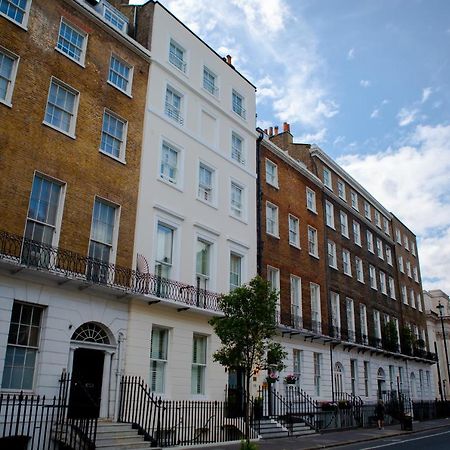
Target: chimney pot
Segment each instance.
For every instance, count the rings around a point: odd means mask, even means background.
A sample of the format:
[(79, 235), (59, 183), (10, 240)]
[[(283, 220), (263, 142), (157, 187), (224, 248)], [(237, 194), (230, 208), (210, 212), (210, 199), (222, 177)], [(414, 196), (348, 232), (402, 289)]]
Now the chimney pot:
[(279, 128), (280, 127), (276, 126), (274, 128), (274, 134), (277, 135), (278, 133)]
[(284, 122), (283, 125), (283, 132), (290, 132), (290, 124), (286, 122)]
[(231, 55), (227, 55), (226, 58), (228, 64), (231, 65), (232, 65), (232, 59)]
[(267, 135), (268, 134), (268, 130), (266, 129), (264, 129), (264, 133)]
[(269, 136), (273, 136), (273, 127), (269, 127)]

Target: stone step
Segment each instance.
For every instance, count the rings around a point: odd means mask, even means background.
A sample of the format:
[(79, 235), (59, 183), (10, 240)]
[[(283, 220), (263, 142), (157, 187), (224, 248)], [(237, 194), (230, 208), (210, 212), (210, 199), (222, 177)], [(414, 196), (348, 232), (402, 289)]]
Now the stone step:
[(118, 441), (112, 441), (96, 442), (96, 448), (104, 450), (117, 450), (138, 449), (142, 449), (144, 448), (149, 449), (151, 445), (150, 441), (149, 443), (142, 440), (138, 441), (132, 440), (122, 440)]
[(110, 431), (128, 431), (133, 429), (131, 424), (127, 423), (102, 422), (99, 422), (97, 427), (97, 431), (99, 432)]
[(268, 439), (281, 438), (288, 437), (288, 432), (280, 429), (278, 430), (274, 430), (273, 432), (267, 433), (260, 433), (262, 439)]
[(305, 430), (293, 431), (292, 436), (300, 436), (304, 435), (315, 434), (316, 432), (316, 431), (311, 429), (307, 429)]
[(97, 442), (98, 440), (107, 439), (111, 439), (116, 437), (119, 438), (132, 438), (136, 436), (138, 436), (138, 434), (137, 430), (126, 430), (122, 431), (108, 430), (100, 430), (102, 431), (97, 431)]

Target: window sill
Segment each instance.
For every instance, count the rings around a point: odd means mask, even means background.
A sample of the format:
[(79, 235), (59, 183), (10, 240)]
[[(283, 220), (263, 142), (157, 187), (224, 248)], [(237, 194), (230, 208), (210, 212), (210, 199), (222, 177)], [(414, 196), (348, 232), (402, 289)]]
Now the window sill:
[(329, 265), (329, 267), (337, 271), (339, 271), (338, 267), (334, 265)]
[(231, 213), (230, 212), (229, 216), (234, 219), (242, 223), (247, 225), (248, 223), (249, 222), (245, 219), (241, 217), (236, 216)]
[(298, 244), (294, 244), (296, 243), (289, 242), (289, 244), (290, 246), (299, 250), (301, 250), (301, 246)]
[(115, 156), (108, 153), (100, 149), (99, 148), (99, 153), (108, 157), (124, 165), (126, 165), (126, 160)]
[(25, 24), (20, 23), (14, 20), (10, 17), (2, 12), (0, 12), (0, 16), (4, 17), (5, 18), (12, 23), (25, 31), (28, 31), (27, 22), (28, 24), (28, 15), (26, 12), (25, 17)]
[(238, 113), (232, 109), (233, 110), (231, 110), (234, 115), (238, 117), (242, 120), (246, 122), (247, 120), (245, 115), (242, 115)]
[(335, 226), (333, 225), (326, 224), (327, 227), (335, 231), (336, 231)]
[(131, 88), (130, 91), (125, 91), (108, 80), (107, 79), (107, 84), (114, 88), (125, 95), (130, 98), (134, 98), (133, 97), (131, 93)]
[(169, 60), (171, 59), (167, 59), (167, 64), (168, 62), (169, 67), (176, 69), (176, 71), (183, 75), (187, 78), (189, 78), (187, 72), (187, 63), (184, 61), (183, 61), (186, 65), (186, 69), (184, 70), (181, 69), (176, 65)]
[(173, 183), (166, 179), (161, 177), (162, 176), (158, 176), (157, 180), (162, 183), (182, 193), (183, 191), (183, 189), (179, 186), (178, 182), (177, 184)]
[(9, 108), (12, 108), (12, 103), (10, 101), (6, 100), (0, 99), (0, 104), (2, 104)]
[(56, 51), (67, 58), (83, 68), (85, 68), (84, 59), (85, 55), (83, 55), (83, 61), (79, 61), (69, 55), (57, 47), (55, 47), (55, 51)]
[(273, 234), (269, 232), (266, 231), (266, 233), (267, 235), (276, 239), (280, 239), (280, 236), (275, 234)]
[(313, 209), (307, 207), (307, 209), (308, 211), (317, 215), (318, 213), (317, 214), (317, 209), (313, 210)]
[(210, 207), (216, 209), (214, 210), (218, 210), (217, 204), (213, 202), (209, 202), (197, 196), (196, 199), (197, 200), (202, 203)]
[(279, 190), (279, 186), (278, 183), (275, 184), (268, 181), (266, 181), (267, 184), (277, 190)]
[(308, 254), (312, 257), (313, 257), (318, 260), (320, 259), (319, 255), (310, 253)]
[(343, 237), (350, 240), (350, 236), (349, 235), (341, 234), (342, 236)]
[(351, 278), (352, 278), (352, 274), (350, 273), (343, 272), (344, 274), (345, 275)]
[(361, 248), (362, 248), (362, 244), (359, 242), (360, 243), (356, 242), (355, 241), (355, 245), (356, 245)]
[(76, 139), (76, 135), (72, 133), (67, 132), (61, 129), (60, 129), (53, 125), (44, 121), (43, 120), (42, 124), (69, 137), (74, 140)]
[(362, 284), (365, 284), (364, 280), (361, 280), (357, 279), (358, 282)]
[(212, 93), (207, 89), (203, 86), (202, 85), (202, 90), (206, 92), (207, 94), (213, 98), (218, 102), (220, 102), (219, 92), (219, 90), (217, 95), (213, 93)]

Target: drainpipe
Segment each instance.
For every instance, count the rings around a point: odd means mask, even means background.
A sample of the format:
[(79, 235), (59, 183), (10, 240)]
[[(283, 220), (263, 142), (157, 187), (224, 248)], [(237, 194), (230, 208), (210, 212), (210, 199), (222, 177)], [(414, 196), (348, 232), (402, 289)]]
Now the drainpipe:
[(442, 382), (440, 370), (439, 358), (438, 354), (436, 340), (434, 343), (434, 347), (437, 360), (437, 364), (438, 382), (439, 392), (441, 399), (441, 401), (444, 401), (442, 385)]
[(262, 199), (261, 176), (260, 146), (264, 136), (263, 131), (259, 128), (257, 128), (259, 135), (256, 142), (256, 170), (257, 178), (256, 182), (257, 194), (257, 213), (256, 217), (257, 233), (257, 274), (262, 276), (262, 258), (263, 246), (261, 226), (262, 216)]
[(114, 405), (114, 421), (117, 422), (119, 415), (119, 409), (120, 389), (122, 369), (122, 343), (125, 339), (123, 332), (119, 331), (118, 335), (117, 356), (116, 382), (115, 400)]

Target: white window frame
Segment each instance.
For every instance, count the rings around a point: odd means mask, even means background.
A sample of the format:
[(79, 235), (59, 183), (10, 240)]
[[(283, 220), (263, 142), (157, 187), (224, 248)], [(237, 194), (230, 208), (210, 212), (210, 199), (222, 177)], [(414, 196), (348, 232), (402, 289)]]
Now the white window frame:
[(380, 238), (376, 238), (377, 255), (380, 259), (384, 260), (383, 247), (383, 246), (382, 242)]
[(348, 221), (348, 217), (346, 213), (342, 211), (340, 211), (340, 227), (342, 236), (343, 236), (349, 239), (349, 232)]
[[(232, 111), (240, 117), (245, 120), (246, 118), (245, 99), (246, 98), (236, 91), (236, 90), (232, 89), (231, 103), (232, 103), (231, 107)], [(235, 97), (239, 99), (240, 99), (240, 105), (234, 101)]]
[(266, 233), (274, 237), (279, 238), (279, 210), (278, 206), (270, 202), (266, 201)]
[(421, 312), (423, 312), (422, 302), (420, 293), (417, 293), (416, 296), (416, 303), (417, 309)]
[[(219, 93), (218, 81), (218, 77), (211, 69), (206, 66), (203, 66), (202, 81), (202, 86), (204, 90), (215, 97), (218, 97)], [(212, 78), (213, 78), (213, 82), (209, 81), (209, 79), (205, 76), (208, 75)]]
[[(108, 84), (126, 95), (132, 98), (132, 87), (134, 71), (134, 67), (125, 61), (115, 53), (111, 53), (108, 69), (108, 75), (107, 84)], [(122, 89), (122, 87), (114, 83), (110, 78), (110, 74), (112, 70), (112, 64), (113, 58), (121, 64), (129, 69), (129, 75), (127, 81), (127, 89)], [(127, 79), (121, 74), (117, 74), (122, 78)]]
[(413, 277), (415, 282), (419, 283), (418, 271), (417, 266), (414, 266), (412, 270), (413, 270)]
[(374, 254), (374, 244), (373, 235), (368, 229), (366, 232), (367, 245), (368, 251)]
[(402, 285), (401, 288), (401, 292), (402, 300), (403, 304), (408, 305), (408, 298), (407, 289), (405, 285)]
[[(169, 357), (169, 339), (170, 329), (156, 325), (152, 325), (150, 344), (150, 374), (149, 387), (152, 392), (159, 394), (164, 394), (166, 390), (166, 384), (167, 372)], [(153, 334), (156, 331), (164, 333), (164, 340), (163, 344), (162, 344), (164, 348), (165, 358), (157, 358), (152, 356), (153, 344), (152, 340)], [(160, 374), (162, 381), (162, 389), (157, 390), (156, 385), (154, 387), (153, 384), (152, 375), (153, 371), (152, 367), (155, 362), (155, 367), (162, 367), (162, 374)]]
[(389, 293), (391, 298), (395, 300), (396, 300), (395, 285), (395, 281), (393, 277), (389, 276), (388, 281), (389, 279)]
[(365, 218), (369, 220), (370, 221), (372, 220), (371, 215), (371, 206), (365, 199), (364, 204), (364, 214)]
[[(164, 99), (164, 114), (173, 122), (180, 126), (184, 124), (183, 110), (184, 102), (184, 95), (180, 91), (176, 89), (171, 85), (167, 83), (166, 87)], [(169, 92), (171, 95), (179, 98), (179, 109), (174, 104), (167, 101), (167, 96)]]
[[(217, 206), (216, 183), (216, 169), (210, 165), (200, 160), (198, 165), (197, 186), (197, 198), (198, 200), (211, 206)], [(201, 171), (202, 167), (203, 168), (211, 173), (211, 185), (202, 184), (200, 177)]]
[(316, 200), (316, 192), (310, 188), (306, 187), (306, 203), (307, 209), (315, 213), (317, 213)]
[[(233, 131), (232, 130), (231, 137), (231, 141), (230, 146), (231, 152), (230, 156), (231, 160), (243, 165), (245, 164), (246, 160), (245, 155), (246, 157), (245, 146), (245, 141), (243, 137), (239, 134)], [(235, 140), (236, 140), (241, 143), (240, 144), (240, 148), (234, 145)]]
[(17, 74), (18, 66), (20, 59), (20, 57), (7, 49), (1, 46), (0, 47), (0, 53), (3, 53), (7, 57), (13, 60), (12, 68), (7, 82), (7, 86), (5, 95), (5, 99), (0, 99), (0, 103), (4, 104), (10, 107), (12, 106), (12, 98)]
[(355, 191), (351, 191), (351, 205), (354, 210), (359, 211), (358, 199), (358, 195)]
[(416, 246), (414, 242), (411, 242), (411, 252), (413, 256), (416, 256)]
[[(353, 299), (347, 297), (346, 300), (346, 309), (347, 329), (348, 331), (354, 334), (356, 333), (355, 318), (354, 309), (354, 303)], [(354, 336), (348, 336), (349, 340), (350, 341), (354, 340)]]
[(314, 379), (314, 385), (315, 395), (320, 398), (321, 392), (321, 372), (322, 358), (322, 354), (317, 352), (313, 352), (313, 357)]
[(358, 281), (362, 283), (366, 283), (364, 281), (364, 274), (363, 263), (362, 259), (356, 256), (355, 259), (355, 266), (357, 282)]
[[(112, 5), (106, 2), (102, 2), (102, 17), (112, 26), (121, 32), (126, 33), (128, 29), (128, 18)], [(111, 17), (109, 19), (106, 14), (109, 13)]]
[(385, 217), (383, 217), (383, 225), (384, 231), (386, 235), (390, 236), (389, 224), (389, 220)]
[(399, 269), (401, 273), (405, 273), (404, 270), (403, 256), (401, 254), (398, 258), (398, 261)]
[(408, 277), (411, 278), (412, 278), (411, 264), (409, 260), (406, 260), (406, 272)]
[(344, 274), (351, 277), (352, 276), (351, 259), (350, 251), (346, 249), (344, 249), (342, 250), (342, 254), (343, 270)]
[(374, 212), (374, 218), (375, 224), (377, 227), (381, 229), (382, 228), (381, 215), (379, 211), (375, 209)]
[(386, 260), (388, 265), (392, 266), (393, 265), (392, 256), (392, 250), (390, 246), (386, 244), (385, 250), (386, 256)]
[[(58, 79), (52, 76), (50, 80), (44, 116), (43, 124), (49, 127), (74, 139), (76, 138), (75, 133), (78, 110), (80, 93), (75, 89), (69, 85)], [(67, 131), (51, 123), (46, 121), (47, 109), (49, 105), (50, 98), (50, 94), (52, 83), (63, 89), (69, 92), (75, 96), (74, 101), (73, 108), (73, 112), (64, 111), (71, 116), (69, 130)]]
[[(55, 45), (55, 50), (81, 66), (85, 68), (85, 63), (86, 51), (87, 47), (88, 33), (73, 24), (65, 18), (61, 17), (56, 46)], [(59, 42), (61, 35), (61, 31), (63, 23), (77, 33), (83, 37), (83, 43), (81, 48), (79, 48), (80, 52), (80, 58), (79, 61), (76, 57), (72, 56), (63, 49)], [(75, 44), (69, 43), (75, 46)]]
[(377, 310), (373, 310), (374, 324), (375, 339), (380, 339), (382, 338), (381, 325), (381, 321), (380, 312)]
[[(159, 215), (155, 217), (154, 232), (154, 248), (153, 263), (152, 267), (154, 268), (155, 275), (159, 276), (157, 266), (161, 266), (161, 276), (164, 278), (177, 279), (178, 271), (179, 257), (178, 244), (180, 223), (173, 220), (165, 215)], [(172, 232), (171, 238), (172, 237), (170, 253), (170, 262), (164, 260), (158, 259), (158, 231), (159, 225), (168, 229)], [(167, 271), (168, 275), (167, 277), (162, 272), (163, 268)], [(160, 289), (164, 289), (164, 285), (163, 287)]]
[(293, 374), (296, 378), (296, 383), (297, 387), (300, 387), (302, 382), (303, 357), (303, 350), (295, 348), (293, 350)]
[(360, 304), (360, 327), (362, 343), (365, 345), (369, 344), (368, 343), (368, 331), (367, 312), (367, 308), (365, 304), (361, 303)]
[[(230, 215), (235, 218), (241, 221), (245, 222), (246, 218), (246, 191), (244, 186), (233, 178), (230, 182), (230, 193), (229, 195)], [(233, 187), (238, 188), (241, 192), (241, 202), (239, 208), (235, 204), (234, 206), (232, 198), (233, 192)]]
[(377, 286), (376, 271), (375, 267), (373, 265), (369, 265), (369, 274), (370, 286), (372, 289), (377, 290)]
[(341, 180), (337, 180), (337, 184), (338, 194), (339, 197), (346, 202), (347, 201), (346, 194), (346, 188), (345, 183)]
[(326, 199), (325, 204), (325, 215), (326, 225), (331, 228), (335, 230), (334, 210), (334, 205)]
[(341, 325), (340, 302), (340, 297), (338, 293), (331, 291), (330, 294), (331, 318), (332, 326), (336, 328), (337, 333), (332, 337), (339, 338), (340, 338), (341, 334)]
[[(174, 67), (182, 73), (186, 74), (187, 70), (187, 61), (186, 59), (187, 53), (186, 49), (182, 46), (175, 40), (171, 37), (169, 41), (168, 62)], [(183, 54), (181, 58), (179, 56), (172, 52), (172, 46)]]
[(380, 289), (382, 294), (387, 295), (387, 289), (386, 274), (382, 271), (380, 269), (379, 273), (380, 283)]
[[(163, 182), (169, 185), (180, 189), (182, 188), (183, 160), (183, 153), (181, 149), (174, 145), (166, 139), (162, 139), (159, 155), (158, 168), (158, 180)], [(163, 165), (170, 167), (164, 161), (164, 150), (166, 146), (170, 151), (176, 152), (177, 157), (177, 161), (175, 169), (175, 177), (171, 177), (162, 171)]]
[(409, 239), (407, 235), (405, 235), (404, 234), (403, 239), (405, 250), (409, 251)]
[[(318, 234), (317, 229), (313, 227), (308, 225), (308, 249), (309, 255), (319, 258), (318, 247)], [(312, 236), (314, 239), (310, 240)]]
[[(6, 14), (0, 11), (0, 16), (4, 17), (8, 20), (27, 31), (27, 28), (28, 22), (31, 6), (32, 0), (27, 0), (26, 7), (25, 5), (25, 9), (23, 12), (24, 14), (22, 22), (19, 22), (14, 19)], [(21, 9), (16, 6), (18, 5), (13, 5), (14, 8)], [(8, 0), (8, 3), (12, 3)]]
[(415, 294), (414, 289), (411, 288), (409, 294), (409, 303), (412, 308), (416, 309), (416, 298)]
[[(289, 244), (297, 248), (300, 248), (300, 236), (299, 219), (295, 216), (291, 214), (288, 214), (288, 220), (289, 240)], [(292, 239), (292, 236), (294, 236), (294, 239)]]
[(323, 168), (323, 182), (324, 186), (325, 186), (332, 191), (333, 191), (332, 182), (332, 177), (331, 172), (328, 168), (324, 167)]
[[(265, 158), (265, 170), (266, 182), (270, 185), (278, 189), (279, 188), (278, 181), (278, 166), (274, 162), (269, 159)], [(274, 170), (273, 171), (273, 175), (268, 171), (268, 167), (269, 167)]]
[(332, 241), (328, 240), (327, 246), (328, 254), (328, 265), (334, 269), (338, 269), (337, 264), (336, 244)]
[(395, 230), (396, 242), (401, 245), (402, 245), (401, 233), (399, 229), (397, 227)]
[[(194, 333), (192, 341), (192, 347), (191, 378), (191, 395), (196, 397), (200, 396), (204, 396), (206, 392), (206, 382), (207, 378), (206, 376), (208, 356), (208, 337), (200, 334)], [(196, 342), (196, 340), (203, 342), (204, 348), (204, 360), (199, 361), (198, 354), (198, 345)], [(197, 345), (197, 358), (195, 358), (195, 354), (194, 349)], [(194, 391), (194, 382), (197, 381), (196, 385), (195, 393)], [(197, 380), (194, 380), (195, 374), (197, 370)]]
[(362, 247), (361, 234), (361, 229), (360, 225), (357, 221), (353, 220), (353, 229), (354, 239), (354, 243), (360, 247)]
[[(311, 312), (311, 321), (315, 320), (314, 317), (317, 317), (318, 320), (316, 320), (318, 329), (312, 331), (315, 331), (321, 333), (322, 329), (321, 316), (321, 306), (320, 291), (320, 287), (318, 284), (310, 282), (310, 290)], [(314, 305), (317, 306), (317, 310), (313, 308)], [(318, 296), (313, 296), (315, 292)]]
[[(232, 249), (230, 249), (229, 254), (229, 291), (231, 292), (236, 288), (242, 285), (244, 278), (244, 255), (241, 253)], [(239, 259), (239, 265), (240, 273), (236, 273), (232, 272), (232, 258), (234, 257)], [(238, 284), (232, 284), (231, 282), (232, 278), (235, 274), (238, 278)]]
[[(107, 156), (117, 160), (123, 163), (126, 163), (126, 157), (125, 159), (126, 151), (127, 137), (128, 125), (128, 121), (127, 121), (109, 109), (105, 108), (103, 114), (101, 135), (99, 151), (103, 154)], [(120, 141), (119, 156), (116, 156), (108, 152), (101, 148), (103, 139), (103, 132), (104, 134), (103, 126), (106, 114), (112, 117), (123, 124), (123, 130), (122, 139), (117, 139), (114, 135), (113, 138)]]
[[(205, 237), (201, 234), (197, 234), (195, 245), (195, 285), (200, 287), (200, 289), (209, 290), (215, 286), (215, 275), (214, 240), (209, 238), (209, 236)], [(207, 257), (207, 264), (206, 273), (198, 272), (198, 243), (201, 243), (207, 246), (208, 250)]]
[(295, 275), (291, 274), (290, 277), (290, 288), (291, 310), (292, 322), (295, 328), (298, 329), (303, 327), (302, 310), (302, 282), (301, 278)]

